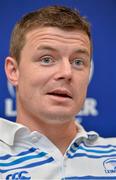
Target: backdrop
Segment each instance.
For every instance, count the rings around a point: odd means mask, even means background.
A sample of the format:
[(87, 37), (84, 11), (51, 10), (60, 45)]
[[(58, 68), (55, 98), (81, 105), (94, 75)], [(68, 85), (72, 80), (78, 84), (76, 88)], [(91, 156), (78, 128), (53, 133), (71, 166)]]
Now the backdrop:
[(91, 23), (92, 32), (94, 49), (93, 54), (93, 58), (91, 75), (89, 87), (87, 97), (83, 108), (77, 118), (84, 126), (86, 130), (94, 130), (98, 132), (101, 136), (106, 137), (116, 136), (116, 0), (54, 0), (19, 0), (21, 1), (13, 0), (10, 1), (6, 0), (1, 0), (0, 3), (0, 116), (9, 120), (14, 121), (16, 116), (15, 96), (15, 92), (12, 86), (7, 82), (4, 71), (4, 61), (9, 52), (9, 45), (10, 35), (13, 27), (15, 23), (21, 16), (29, 11), (48, 5), (65, 5), (70, 7), (79, 9), (80, 13), (88, 18)]

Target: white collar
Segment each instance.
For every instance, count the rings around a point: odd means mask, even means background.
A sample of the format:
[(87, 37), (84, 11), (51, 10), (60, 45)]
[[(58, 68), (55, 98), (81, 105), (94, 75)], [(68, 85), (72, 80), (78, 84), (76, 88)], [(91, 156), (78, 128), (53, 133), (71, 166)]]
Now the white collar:
[[(18, 131), (22, 130), (20, 134), (22, 134), (24, 131), (24, 135), (26, 132), (30, 133), (28, 132), (32, 133), (31, 132), (28, 127), (25, 126), (21, 124), (12, 122), (8, 120), (1, 118), (0, 119), (0, 140), (1, 140), (7, 144), (9, 145), (13, 145), (15, 136), (17, 132), (20, 132)], [(71, 144), (77, 140), (81, 140), (82, 138), (87, 139), (90, 141), (95, 141), (99, 135), (95, 132), (94, 131), (86, 132), (84, 128), (76, 121), (75, 120), (78, 130), (77, 134), (76, 136)], [(39, 136), (45, 136), (43, 135), (39, 132), (37, 132)]]
[(98, 138), (99, 134), (94, 131), (89, 131), (88, 133), (78, 121), (75, 121), (76, 124), (78, 129), (76, 137), (74, 139), (75, 142), (77, 139), (85, 138), (83, 139), (88, 139), (90, 141), (94, 141)]
[(12, 122), (2, 118), (0, 118), (0, 140), (1, 140), (7, 144), (12, 145), (13, 145), (14, 141), (14, 139), (16, 132), (20, 129), (28, 129), (26, 127), (20, 124)]

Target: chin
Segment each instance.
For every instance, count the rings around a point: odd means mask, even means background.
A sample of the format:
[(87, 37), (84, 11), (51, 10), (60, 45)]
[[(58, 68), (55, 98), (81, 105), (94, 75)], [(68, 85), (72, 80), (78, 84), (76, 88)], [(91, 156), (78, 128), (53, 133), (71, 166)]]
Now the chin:
[(51, 124), (53, 124), (62, 123), (60, 124), (71, 121), (75, 119), (75, 115), (70, 116), (72, 115), (68, 113), (64, 114), (65, 113), (48, 113), (43, 115), (45, 116), (41, 119), (44, 119), (44, 121), (50, 123)]

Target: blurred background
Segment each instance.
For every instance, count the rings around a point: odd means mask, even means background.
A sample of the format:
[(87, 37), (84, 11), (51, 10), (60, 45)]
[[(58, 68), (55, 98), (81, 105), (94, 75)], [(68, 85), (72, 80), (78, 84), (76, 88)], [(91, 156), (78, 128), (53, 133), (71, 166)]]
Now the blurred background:
[(78, 116), (76, 117), (79, 122), (83, 124), (83, 125), (87, 131), (94, 130), (98, 132), (101, 136), (105, 137), (109, 137), (116, 136), (116, 0), (54, 0), (19, 0), (21, 1), (13, 0), (10, 1), (6, 0), (1, 0), (0, 3), (0, 117), (5, 118), (14, 122), (16, 118), (15, 90), (7, 81), (4, 71), (4, 64), (5, 58), (9, 53), (9, 47), (10, 35), (14, 26), (16, 22), (20, 17), (26, 13), (35, 9), (50, 5), (65, 5), (69, 7), (79, 9), (81, 15), (86, 16), (91, 23), (91, 28), (93, 40), (93, 54), (91, 74), (90, 82), (87, 97), (84, 106)]

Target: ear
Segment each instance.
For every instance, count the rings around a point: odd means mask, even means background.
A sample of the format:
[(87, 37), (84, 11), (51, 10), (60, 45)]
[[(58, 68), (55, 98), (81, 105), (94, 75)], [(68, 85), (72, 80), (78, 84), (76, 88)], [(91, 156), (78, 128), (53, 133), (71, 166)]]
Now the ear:
[(5, 70), (7, 78), (12, 85), (16, 87), (18, 84), (18, 78), (19, 74), (18, 65), (15, 59), (11, 57), (7, 57), (5, 61)]

